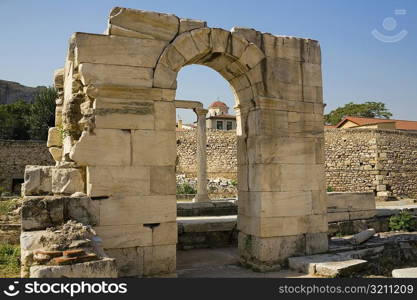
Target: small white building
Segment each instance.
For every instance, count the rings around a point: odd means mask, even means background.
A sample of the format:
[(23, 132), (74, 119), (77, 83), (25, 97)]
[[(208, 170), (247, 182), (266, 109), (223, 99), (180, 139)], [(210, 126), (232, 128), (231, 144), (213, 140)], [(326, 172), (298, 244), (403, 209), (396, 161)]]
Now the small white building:
[(236, 116), (229, 114), (229, 108), (224, 102), (218, 101), (214, 101), (208, 108), (208, 112), (206, 118), (206, 126), (208, 129), (227, 130), (236, 130)]

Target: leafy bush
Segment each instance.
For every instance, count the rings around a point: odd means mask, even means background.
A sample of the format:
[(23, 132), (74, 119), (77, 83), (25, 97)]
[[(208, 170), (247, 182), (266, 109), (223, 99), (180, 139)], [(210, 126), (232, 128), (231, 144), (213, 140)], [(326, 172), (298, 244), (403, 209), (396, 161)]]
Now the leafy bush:
[(28, 139), (43, 140), (47, 140), (48, 128), (54, 126), (55, 120), (55, 101), (58, 96), (55, 88), (51, 87), (41, 90), (35, 97), (34, 103), (27, 103), (21, 100), (11, 104), (4, 104), (0, 105), (0, 139), (26, 140)]
[(177, 185), (177, 194), (197, 194), (197, 190), (191, 185), (188, 183), (185, 183)]
[(231, 185), (234, 187), (238, 186), (237, 185), (237, 180), (233, 179), (231, 181)]
[(327, 188), (327, 192), (333, 192), (334, 190), (332, 186), (328, 186)]
[(20, 245), (0, 244), (0, 277), (19, 277), (20, 273)]
[(392, 216), (389, 221), (389, 226), (390, 230), (395, 231), (412, 231), (415, 229), (416, 223), (415, 217), (412, 215), (407, 211), (401, 211), (398, 215)]

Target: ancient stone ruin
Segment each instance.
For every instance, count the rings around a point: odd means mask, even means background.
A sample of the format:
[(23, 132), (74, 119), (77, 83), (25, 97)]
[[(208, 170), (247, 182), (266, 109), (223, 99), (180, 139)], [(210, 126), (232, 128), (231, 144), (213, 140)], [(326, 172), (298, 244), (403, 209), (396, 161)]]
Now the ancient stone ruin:
[[(177, 74), (183, 66), (194, 64), (205, 65), (217, 71), (229, 82), (235, 96), (237, 116), (238, 155), (238, 220), (240, 261), (243, 265), (262, 271), (278, 269), (291, 256), (326, 252), (328, 248), (323, 145), (323, 113), (320, 45), (314, 40), (274, 35), (240, 27), (228, 30), (207, 27), (206, 22), (181, 18), (171, 15), (116, 7), (111, 11), (106, 34), (76, 33), (71, 37), (65, 67), (55, 72), (55, 85), (59, 93), (56, 109), (56, 125), (49, 130), (48, 147), (56, 162), (54, 167), (30, 166), (26, 169), (23, 191), (25, 198), (22, 211), (23, 276), (44, 277), (64, 277), (79, 276), (80, 272), (92, 277), (137, 276), (166, 276), (176, 273), (177, 215), (175, 173), (176, 148), (175, 125), (175, 108), (182, 104), (175, 99)], [(68, 230), (77, 232), (72, 241), (60, 242)]]

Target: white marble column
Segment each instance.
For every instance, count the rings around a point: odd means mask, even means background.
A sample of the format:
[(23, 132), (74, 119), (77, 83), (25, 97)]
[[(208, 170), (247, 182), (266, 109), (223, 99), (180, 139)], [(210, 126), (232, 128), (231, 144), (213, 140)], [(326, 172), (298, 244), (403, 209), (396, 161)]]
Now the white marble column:
[(197, 115), (197, 162), (198, 166), (197, 183), (197, 194), (194, 199), (194, 202), (205, 202), (210, 201), (207, 190), (207, 165), (206, 142), (207, 144), (206, 135), (206, 115), (208, 111), (202, 108), (193, 109)]

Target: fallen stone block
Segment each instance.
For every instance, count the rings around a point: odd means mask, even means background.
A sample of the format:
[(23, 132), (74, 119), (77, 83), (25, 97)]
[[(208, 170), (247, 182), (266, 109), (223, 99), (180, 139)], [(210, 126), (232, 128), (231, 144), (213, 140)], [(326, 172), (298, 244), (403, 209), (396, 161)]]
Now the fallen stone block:
[(78, 263), (70, 265), (54, 266), (34, 266), (30, 267), (30, 277), (33, 278), (98, 278), (116, 278), (118, 273), (116, 266), (115, 259), (111, 258), (105, 258), (100, 260), (82, 263)]
[(392, 272), (392, 277), (395, 278), (417, 278), (417, 268), (404, 268), (402, 269), (394, 269)]
[(357, 245), (362, 243), (366, 241), (372, 237), (376, 232), (375, 229), (371, 228), (356, 234), (352, 237), (351, 242), (352, 244)]
[(319, 263), (315, 265), (315, 274), (328, 277), (343, 277), (348, 276), (362, 269), (367, 262), (366, 260), (354, 259), (351, 260), (331, 262)]

